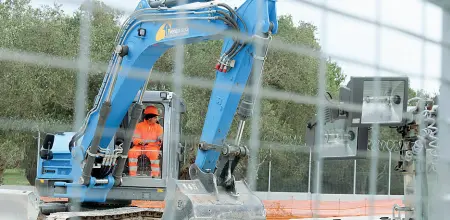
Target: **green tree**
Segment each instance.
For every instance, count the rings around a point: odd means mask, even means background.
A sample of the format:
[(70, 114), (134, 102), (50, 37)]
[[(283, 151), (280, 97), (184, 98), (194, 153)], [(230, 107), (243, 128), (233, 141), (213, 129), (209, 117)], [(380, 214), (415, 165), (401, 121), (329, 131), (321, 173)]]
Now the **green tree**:
[[(55, 125), (71, 124), (73, 120), (77, 70), (56, 68), (43, 65), (34, 65), (21, 63), (19, 59), (15, 61), (0, 61), (0, 92), (2, 99), (0, 106), (0, 115), (3, 120), (16, 121), (1, 132), (0, 139), (0, 149), (7, 149), (12, 154), (8, 158), (7, 166), (10, 168), (19, 166), (24, 156), (28, 155), (27, 159), (23, 161), (32, 174), (35, 165), (36, 145), (36, 133), (38, 128), (44, 133), (55, 131), (55, 129), (46, 129)], [(29, 0), (0, 2), (0, 32), (2, 36), (0, 40), (0, 47), (4, 49), (18, 50), (29, 53), (42, 53), (48, 55), (69, 58), (77, 58), (80, 46), (80, 38), (79, 34), (80, 20), (83, 10), (81, 9), (71, 16), (66, 15), (61, 9), (60, 5), (48, 6), (40, 8), (31, 8)], [(94, 2), (94, 12), (91, 17), (92, 22), (91, 29), (91, 50), (96, 52), (91, 54), (91, 61), (107, 62), (114, 46), (114, 39), (119, 29), (117, 25), (120, 13), (110, 9), (100, 2)], [(88, 102), (91, 104), (103, 74), (98, 75), (91, 75), (89, 81)], [(72, 127), (60, 127), (56, 130), (69, 130)], [(29, 121), (37, 121), (44, 125), (38, 126)], [(22, 125), (16, 124), (23, 121)]]

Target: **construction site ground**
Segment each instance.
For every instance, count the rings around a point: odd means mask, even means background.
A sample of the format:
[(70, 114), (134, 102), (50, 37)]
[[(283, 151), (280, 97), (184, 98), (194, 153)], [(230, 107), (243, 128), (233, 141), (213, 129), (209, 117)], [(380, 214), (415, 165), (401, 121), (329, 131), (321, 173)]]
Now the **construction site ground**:
[[(372, 219), (376, 220), (382, 217), (391, 217), (392, 213), (392, 208), (395, 204), (402, 205), (401, 199), (377, 199), (372, 203), (367, 200), (341, 201), (320, 201), (320, 203), (314, 203), (317, 201), (309, 200), (300, 200), (292, 198), (288, 200), (262, 199), (266, 208), (267, 216), (267, 220), (286, 219), (319, 219), (317, 220), (326, 219), (356, 220), (365, 219)], [(142, 208), (163, 209), (164, 207), (164, 202), (154, 201), (133, 201), (131, 206)], [(27, 190), (34, 191), (34, 187), (22, 185), (2, 185), (0, 188), (6, 189)], [(64, 199), (58, 199), (41, 197), (41, 200), (45, 202), (68, 201)], [(130, 220), (138, 220), (156, 219), (149, 217), (143, 218), (143, 217), (124, 218)], [(374, 216), (368, 217), (371, 212)]]

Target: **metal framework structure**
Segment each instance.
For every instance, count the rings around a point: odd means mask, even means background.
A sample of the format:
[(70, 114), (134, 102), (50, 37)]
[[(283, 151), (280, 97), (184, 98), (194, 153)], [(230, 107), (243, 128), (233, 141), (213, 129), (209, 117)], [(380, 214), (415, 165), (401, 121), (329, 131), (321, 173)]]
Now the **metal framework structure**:
[(450, 4), (448, 1), (440, 0), (428, 0), (431, 2), (436, 4), (442, 8), (443, 15), (442, 16), (442, 44), (441, 48), (442, 52), (441, 57), (442, 66), (441, 73), (441, 83), (439, 100), (443, 100), (439, 104), (439, 112), (437, 120), (439, 121), (439, 132), (441, 135), (437, 144), (439, 147), (439, 161), (436, 168), (436, 175), (428, 177), (431, 183), (428, 183), (429, 190), (428, 191), (429, 206), (428, 211), (429, 215), (422, 219), (444, 219), (448, 217), (450, 213), (447, 207), (450, 205), (450, 191), (447, 186), (450, 179), (450, 173), (448, 169), (450, 161), (450, 149), (446, 146), (450, 140), (447, 134), (450, 132), (450, 120), (449, 115), (444, 113), (450, 111), (450, 103), (446, 99), (450, 94), (450, 87), (448, 83), (450, 80), (450, 13)]
[[(255, 94), (253, 112), (249, 128), (251, 133), (249, 141), (250, 157), (247, 167), (246, 180), (250, 182), (252, 189), (256, 189), (258, 154), (261, 143), (260, 120), (262, 112), (262, 100), (276, 100), (291, 101), (297, 104), (315, 104), (317, 115), (308, 125), (309, 129), (304, 140), (314, 147), (311, 156), (315, 158), (314, 171), (308, 190), (314, 188), (314, 208), (320, 207), (323, 159), (350, 159), (369, 158), (371, 162), (370, 171), (370, 190), (372, 204), (376, 197), (376, 182), (379, 151), (375, 150), (366, 151), (369, 142), (375, 143), (374, 149), (380, 136), (379, 130), (380, 126), (399, 126), (404, 124), (403, 117), (410, 117), (407, 100), (414, 97), (401, 97), (408, 92), (408, 78), (403, 75), (412, 75), (402, 71), (380, 66), (381, 28), (398, 31), (411, 38), (421, 40), (423, 45), (427, 42), (439, 45), (442, 51), (441, 85), (439, 97), (439, 112), (450, 112), (450, 103), (445, 98), (450, 96), (450, 2), (445, 0), (421, 0), (425, 2), (435, 4), (443, 9), (442, 40), (436, 41), (394, 26), (380, 23), (381, 11), (381, 0), (376, 2), (376, 17), (375, 21), (344, 12), (328, 6), (326, 0), (324, 4), (307, 0), (294, 0), (295, 2), (322, 10), (322, 29), (320, 39), (326, 42), (326, 19), (328, 14), (335, 14), (376, 27), (376, 40), (375, 65), (350, 57), (339, 56), (306, 48), (301, 45), (293, 45), (277, 40), (272, 40), (271, 47), (320, 59), (320, 66), (318, 74), (317, 96), (307, 96), (295, 93), (264, 88), (261, 82), (256, 82), (247, 92)], [(413, 218), (415, 220), (447, 219), (450, 202), (450, 172), (448, 168), (450, 164), (450, 150), (446, 145), (450, 140), (446, 134), (450, 134), (450, 119), (448, 114), (437, 114), (438, 126), (430, 126), (434, 129), (438, 127), (440, 136), (422, 145), (415, 139), (404, 139), (404, 143), (411, 147), (401, 152), (400, 157), (403, 163), (400, 169), (404, 175), (405, 193), (404, 206), (393, 206), (393, 212), (405, 212), (405, 219)], [(89, 62), (89, 57), (92, 53), (89, 36), (91, 23), (88, 18), (82, 16), (80, 32), (80, 51), (78, 59), (74, 61), (64, 57), (54, 57), (43, 54), (37, 55), (12, 49), (0, 48), (0, 61), (11, 61), (29, 64), (48, 65), (55, 68), (73, 69), (76, 65), (78, 72), (75, 108), (75, 119), (73, 126), (76, 130), (83, 125), (87, 85), (87, 75), (92, 66), (106, 67), (108, 65)], [(341, 88), (339, 98), (327, 99), (326, 89), (326, 69), (325, 62), (328, 57), (334, 60), (353, 63), (375, 69), (378, 77), (383, 69), (403, 76), (374, 80), (354, 77), (351, 82)], [(387, 81), (398, 81), (396, 88), (401, 101), (397, 102), (393, 91), (388, 101), (400, 106), (391, 111), (401, 114), (402, 122), (393, 119), (382, 122), (374, 120), (364, 121), (364, 105), (378, 98)], [(169, 46), (175, 46), (176, 52), (174, 59), (175, 69), (172, 77), (168, 78), (163, 74), (154, 71), (149, 80), (173, 83), (175, 95), (183, 98), (182, 87), (186, 85), (214, 90), (214, 81), (185, 78), (183, 71), (185, 51), (181, 45), (174, 42)], [(218, 124), (212, 123), (205, 126), (205, 131), (214, 133), (203, 139), (208, 139), (211, 143), (225, 138), (226, 134), (220, 133), (221, 128)], [(141, 86), (148, 84), (147, 77), (135, 80), (139, 86), (133, 87), (133, 91), (122, 86), (122, 92), (128, 94), (127, 102), (131, 103), (132, 99)], [(331, 144), (323, 143), (331, 138), (330, 130), (338, 130), (346, 127), (335, 136), (341, 135), (351, 141), (344, 144)], [(148, 179), (138, 183), (130, 178), (124, 178), (125, 187), (149, 184), (165, 185), (164, 181)], [(0, 115), (1, 120), (9, 123), (1, 123), (0, 128), (11, 129), (18, 129), (16, 121), (10, 123)], [(414, 115), (419, 131), (428, 126), (423, 124), (421, 111)], [(220, 97), (214, 96), (211, 107), (222, 113)], [(239, 131), (235, 140), (239, 144), (245, 124), (243, 121), (239, 126)], [(230, 85), (233, 79), (237, 83), (247, 81), (238, 79), (239, 74), (233, 72), (228, 82)], [(198, 164), (207, 164), (205, 169), (213, 169), (216, 165), (205, 159), (205, 161), (197, 161)], [(240, 39), (244, 37), (233, 32), (224, 34), (235, 39)], [(208, 113), (208, 120), (215, 122), (216, 113)], [(169, 172), (164, 171), (166, 176), (174, 175), (178, 170), (174, 169)], [(423, 65), (419, 72), (422, 81), (425, 70)], [(105, 139), (100, 143), (104, 146), (108, 145), (110, 139)], [(86, 177), (87, 173), (78, 170), (78, 176)], [(166, 154), (162, 160), (175, 160)], [(204, 156), (217, 159), (218, 154)], [(163, 200), (161, 196), (155, 194), (154, 199)], [(299, 122), (299, 126), (306, 126), (308, 122)], [(412, 136), (416, 138), (423, 135), (419, 132)], [(421, 150), (427, 148), (426, 154), (422, 155)], [(95, 126), (89, 123), (90, 129), (95, 130)], [(417, 157), (413, 157), (407, 152), (413, 152)], [(430, 166), (435, 167), (430, 171), (425, 168)], [(341, 147), (333, 152), (333, 146)], [(149, 95), (143, 99), (153, 100)], [(163, 169), (170, 170), (167, 163)], [(96, 201), (98, 197), (92, 197), (91, 201)], [(139, 60), (143, 66), (146, 60)], [(167, 102), (164, 107), (171, 109)], [(231, 115), (225, 120), (232, 121)], [(110, 125), (118, 121), (108, 121)], [(119, 194), (113, 195), (118, 198), (123, 195)], [(133, 71), (131, 64), (127, 69)], [(202, 28), (214, 28), (214, 25)], [(250, 71), (252, 67), (248, 66), (246, 70)], [(137, 192), (130, 190), (130, 195)], [(225, 25), (217, 27), (225, 29)], [(259, 13), (252, 12), (256, 17)], [(200, 37), (194, 39), (200, 42)], [(157, 58), (152, 57), (152, 63)], [(38, 174), (43, 170), (38, 169)], [(191, 6), (195, 9), (199, 6)], [(265, 12), (272, 15), (273, 12)], [(369, 91), (364, 89), (370, 87)]]

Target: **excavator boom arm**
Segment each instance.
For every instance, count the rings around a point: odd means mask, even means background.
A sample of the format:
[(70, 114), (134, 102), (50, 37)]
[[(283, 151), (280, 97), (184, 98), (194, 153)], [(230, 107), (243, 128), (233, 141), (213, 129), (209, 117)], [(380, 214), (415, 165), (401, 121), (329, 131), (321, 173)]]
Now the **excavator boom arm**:
[[(93, 165), (96, 159), (110, 143), (122, 120), (139, 91), (145, 91), (153, 65), (169, 48), (174, 47), (177, 43), (188, 44), (209, 40), (224, 39), (221, 55), (216, 66), (216, 76), (204, 124), (200, 147), (194, 164), (200, 172), (212, 173), (218, 168), (222, 173), (225, 169), (225, 163), (219, 163), (223, 167), (216, 167), (221, 151), (211, 146), (223, 146), (244, 89), (246, 85), (258, 79), (258, 75), (252, 75), (252, 70), (259, 75), (262, 67), (258, 70), (253, 69), (254, 61), (262, 62), (265, 56), (264, 51), (256, 53), (254, 40), (265, 45), (271, 34), (275, 34), (278, 29), (275, 0), (247, 0), (236, 10), (223, 3), (204, 1), (199, 4), (183, 5), (177, 1), (166, 1), (162, 2), (141, 0), (138, 6), (125, 22), (116, 39), (117, 48), (113, 55), (102, 85), (96, 98), (93, 109), (89, 112), (82, 127), (73, 138), (70, 144), (72, 155), (72, 183), (56, 182), (54, 186), (62, 186), (68, 188), (63, 194), (55, 194), (56, 197), (74, 198), (88, 202), (104, 202), (109, 189), (120, 184), (120, 171), (123, 170), (124, 158), (119, 158), (114, 175), (92, 176)], [(233, 31), (248, 38), (248, 42), (225, 35), (229, 31)], [(248, 117), (252, 109), (246, 109), (246, 115), (239, 114), (244, 118)], [(246, 104), (251, 103), (251, 96), (245, 96)], [(126, 157), (128, 150), (124, 144), (123, 153)], [(242, 148), (234, 146), (239, 152)], [(186, 3), (194, 3), (190, 0)]]

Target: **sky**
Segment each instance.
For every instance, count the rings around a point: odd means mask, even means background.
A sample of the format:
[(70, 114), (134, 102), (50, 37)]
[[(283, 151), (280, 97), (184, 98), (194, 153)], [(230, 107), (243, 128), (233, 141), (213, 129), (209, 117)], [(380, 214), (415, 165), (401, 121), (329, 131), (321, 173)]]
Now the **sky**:
[[(377, 60), (377, 36), (380, 36), (379, 65), (383, 69), (394, 70), (394, 72), (380, 70), (378, 74), (382, 76), (396, 76), (408, 74), (411, 87), (415, 89), (423, 89), (430, 93), (438, 92), (440, 84), (438, 78), (441, 73), (441, 50), (439, 45), (432, 42), (425, 42), (424, 48), (422, 39), (398, 31), (381, 28), (380, 35), (377, 35), (376, 26), (358, 19), (350, 18), (331, 12), (325, 12), (326, 16), (325, 22), (322, 21), (323, 10), (307, 3), (323, 4), (324, 0), (278, 0), (277, 5), (277, 15), (291, 14), (296, 22), (300, 20), (311, 23), (318, 27), (317, 35), (325, 53), (329, 54), (331, 59), (339, 64), (347, 76), (373, 76), (377, 75), (377, 70), (373, 67), (358, 64), (350, 61), (354, 60), (376, 66)], [(418, 36), (423, 36), (437, 42), (441, 41), (442, 12), (439, 7), (421, 0), (327, 0), (327, 7), (362, 18), (376, 21), (376, 15), (377, 1), (381, 6), (380, 23), (403, 29), (413, 33)], [(81, 1), (77, 0), (31, 0), (33, 5), (37, 7), (44, 4), (52, 4), (56, 2), (63, 5), (62, 7), (68, 14), (76, 10)], [(140, 0), (102, 0), (105, 4), (131, 12), (137, 5)], [(227, 4), (239, 7), (243, 0), (226, 0)], [(422, 30), (423, 21), (426, 27)], [(421, 13), (423, 6), (425, 13)]]

